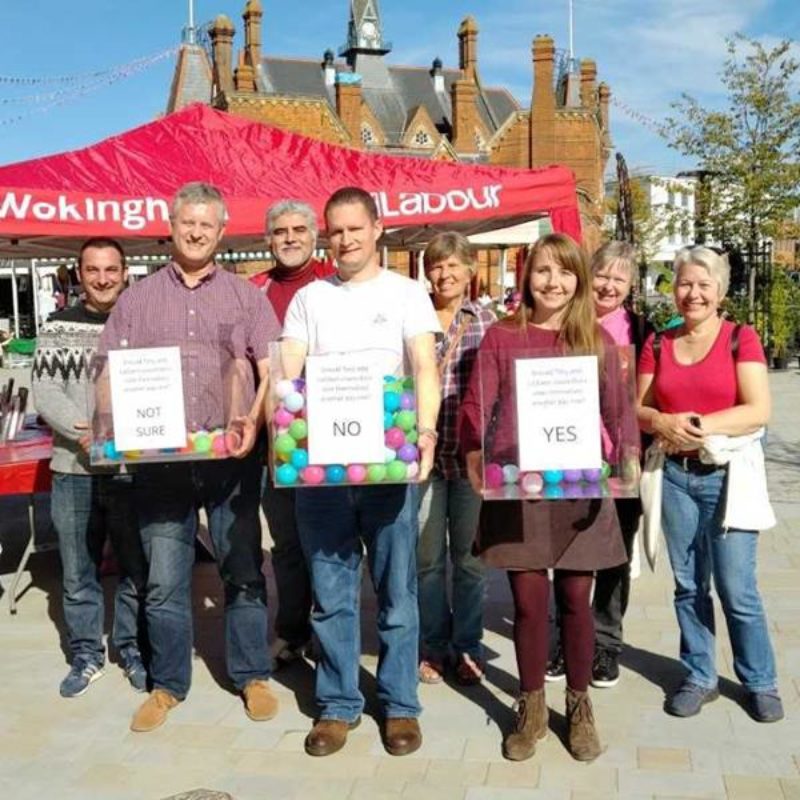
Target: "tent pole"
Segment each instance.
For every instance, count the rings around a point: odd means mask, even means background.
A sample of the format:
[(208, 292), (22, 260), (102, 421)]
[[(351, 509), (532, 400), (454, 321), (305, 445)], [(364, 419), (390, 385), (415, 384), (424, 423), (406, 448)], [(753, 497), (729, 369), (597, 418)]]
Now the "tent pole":
[(18, 286), (16, 276), (16, 263), (12, 258), (11, 265), (12, 301), (13, 315), (13, 330), (15, 338), (19, 338), (19, 309)]
[(500, 277), (501, 293), (500, 297), (501, 301), (505, 298), (507, 269), (508, 263), (508, 253), (506, 247), (501, 247), (500, 252), (499, 269)]
[(424, 285), (425, 281), (424, 260), (424, 250), (417, 250), (417, 280)]
[(38, 263), (38, 259), (31, 259), (30, 263), (31, 277), (31, 282), (30, 282), (33, 299), (33, 309), (34, 335), (38, 338), (39, 324), (39, 297), (38, 293), (39, 287), (38, 274), (37, 269)]

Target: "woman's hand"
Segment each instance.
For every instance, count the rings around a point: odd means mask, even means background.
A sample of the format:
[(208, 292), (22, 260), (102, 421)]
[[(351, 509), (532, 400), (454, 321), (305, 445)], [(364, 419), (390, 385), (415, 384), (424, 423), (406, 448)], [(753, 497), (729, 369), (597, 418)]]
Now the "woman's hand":
[(482, 495), (483, 489), (483, 468), (482, 451), (477, 450), (466, 453), (465, 457), (465, 461), (467, 472), (467, 477), (474, 492), (479, 495)]
[(690, 411), (675, 414), (659, 413), (653, 418), (651, 425), (653, 433), (660, 447), (668, 454), (699, 449), (704, 443), (705, 434), (700, 426), (693, 423), (700, 421), (700, 417), (696, 412)]

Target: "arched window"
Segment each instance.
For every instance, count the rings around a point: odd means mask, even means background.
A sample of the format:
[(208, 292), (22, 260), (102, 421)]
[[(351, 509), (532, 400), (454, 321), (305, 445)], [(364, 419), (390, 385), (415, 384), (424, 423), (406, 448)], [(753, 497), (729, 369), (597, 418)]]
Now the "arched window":
[(376, 137), (374, 132), (371, 126), (367, 122), (363, 122), (361, 126), (361, 140), (364, 145), (372, 145), (376, 144)]

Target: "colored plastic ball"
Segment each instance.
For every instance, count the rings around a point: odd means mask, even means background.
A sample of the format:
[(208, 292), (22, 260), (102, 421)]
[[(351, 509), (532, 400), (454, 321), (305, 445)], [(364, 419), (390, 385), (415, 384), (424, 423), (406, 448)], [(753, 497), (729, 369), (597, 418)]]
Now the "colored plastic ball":
[(347, 467), (346, 475), (348, 481), (354, 483), (362, 483), (366, 479), (367, 473), (366, 467), (360, 464), (352, 464)]
[(601, 476), (603, 480), (607, 480), (611, 475), (612, 470), (611, 465), (607, 462), (603, 460), (601, 470)]
[(230, 431), (225, 433), (225, 440), (226, 448), (229, 453), (235, 451), (240, 447), (242, 439), (240, 433), (236, 431)]
[(136, 449), (132, 450), (128, 450), (123, 452), (122, 454), (126, 460), (137, 460), (142, 457), (143, 451)]
[(116, 448), (115, 444), (113, 440), (107, 440), (103, 446), (103, 454), (107, 459), (112, 460), (118, 460), (120, 457), (120, 453)]
[(578, 469), (567, 469), (563, 471), (563, 481), (570, 483), (576, 483), (582, 480), (582, 470)]
[(412, 462), (407, 464), (407, 468), (406, 475), (407, 479), (412, 480), (416, 478), (419, 474), (419, 464), (416, 462)]
[(416, 400), (415, 395), (411, 392), (406, 391), (402, 393), (400, 401), (400, 408), (404, 410), (415, 410)]
[(338, 484), (343, 482), (346, 474), (345, 467), (341, 465), (328, 465), (325, 470), (325, 476), (328, 483)]
[(384, 374), (383, 379), (384, 384), (394, 383), (396, 379), (395, 376), (391, 375), (385, 375)]
[(212, 451), (215, 456), (222, 458), (228, 456), (228, 450), (226, 442), (226, 435), (223, 433), (217, 433), (212, 440)]
[(299, 411), (304, 407), (305, 401), (303, 395), (298, 392), (294, 391), (285, 397), (284, 401), (284, 405), (290, 412), (295, 413)]
[(400, 460), (406, 463), (417, 461), (419, 456), (418, 448), (412, 444), (404, 444), (397, 450), (397, 455)]
[(306, 449), (298, 447), (290, 453), (289, 463), (298, 470), (301, 470), (308, 466), (309, 460), (308, 452)]
[(513, 464), (510, 464), (503, 466), (503, 479), (505, 484), (513, 484), (517, 482), (519, 478), (520, 472), (519, 468)]
[(300, 378), (296, 378), (292, 380), (292, 383), (295, 391), (301, 392), (305, 389), (306, 383), (305, 379)]
[(384, 413), (384, 430), (388, 430), (390, 428), (394, 425), (394, 415), (392, 412), (386, 411)]
[(325, 478), (325, 471), (323, 467), (315, 465), (311, 465), (301, 470), (300, 475), (302, 482), (309, 485), (317, 485), (322, 483)]
[(540, 494), (544, 485), (543, 477), (537, 472), (528, 472), (523, 475), (520, 482), (521, 487), (526, 494)]
[(275, 412), (273, 418), (273, 422), (276, 427), (288, 427), (294, 420), (294, 415), (284, 407), (280, 406)]
[(556, 484), (560, 483), (564, 476), (562, 470), (544, 470), (543, 477), (546, 484)]
[(386, 466), (382, 464), (370, 464), (367, 468), (367, 480), (371, 483), (378, 483), (382, 481), (386, 478), (387, 470)]
[(583, 479), (591, 483), (596, 483), (600, 481), (601, 475), (601, 470), (597, 468), (591, 468), (582, 470)]
[(550, 484), (545, 486), (544, 493), (544, 497), (548, 499), (560, 499), (564, 497), (564, 489), (560, 486), (556, 484)]
[(412, 429), (406, 433), (406, 442), (410, 444), (417, 444), (418, 440), (418, 433), (416, 429)]
[(308, 433), (308, 429), (307, 422), (303, 419), (295, 419), (289, 426), (289, 434), (297, 441), (305, 439)]
[(287, 397), (290, 394), (296, 391), (293, 382), (288, 379), (281, 379), (276, 385), (275, 391), (278, 398), (283, 399)]
[(404, 389), (409, 390), (414, 390), (414, 377), (408, 376), (402, 379), (402, 385)]
[(499, 464), (493, 463), (488, 463), (484, 469), (484, 484), (489, 489), (493, 489), (498, 488), (503, 485), (503, 469)]
[(564, 488), (564, 496), (567, 498), (574, 499), (583, 497), (583, 491), (582, 487), (579, 482), (574, 482), (570, 483), (567, 483)]
[(385, 447), (384, 452), (384, 463), (387, 464), (397, 459), (397, 451), (391, 448)]
[(400, 406), (400, 395), (396, 392), (390, 391), (386, 391), (383, 398), (384, 402), (384, 409), (390, 412), (394, 412), (398, 410)]
[(405, 432), (412, 430), (416, 424), (416, 415), (414, 411), (408, 410), (400, 410), (395, 417), (395, 423), (398, 428)]
[(276, 455), (283, 461), (288, 461), (291, 453), (297, 446), (296, 440), (288, 433), (284, 433), (277, 436), (274, 442), (274, 450)]
[(193, 437), (193, 448), (195, 452), (205, 454), (211, 451), (212, 443), (211, 437), (206, 431), (200, 431)]
[(276, 469), (275, 477), (276, 483), (283, 486), (287, 486), (294, 485), (298, 480), (298, 471), (295, 467), (288, 463), (285, 463)]
[(387, 479), (393, 481), (402, 481), (406, 479), (407, 475), (407, 465), (402, 461), (394, 461), (387, 465)]
[(405, 432), (400, 428), (395, 426), (389, 429), (385, 433), (384, 442), (386, 446), (395, 450), (401, 447), (405, 442)]

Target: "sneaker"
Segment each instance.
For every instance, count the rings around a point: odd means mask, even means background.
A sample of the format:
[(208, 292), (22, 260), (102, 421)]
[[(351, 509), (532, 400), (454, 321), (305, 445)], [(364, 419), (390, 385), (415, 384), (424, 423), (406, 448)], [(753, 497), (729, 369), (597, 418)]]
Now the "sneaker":
[(456, 682), (462, 686), (470, 686), (479, 684), (484, 679), (485, 669), (483, 662), (479, 659), (474, 659), (466, 653), (462, 653), (459, 657), (455, 672)]
[(91, 661), (83, 657), (77, 657), (74, 661), (69, 672), (60, 685), (60, 696), (67, 698), (71, 698), (79, 696), (85, 693), (91, 683), (103, 676), (104, 672), (104, 664)]
[(601, 648), (596, 651), (592, 666), (592, 678), (591, 682), (592, 686), (599, 688), (609, 688), (615, 686), (619, 681), (620, 674), (618, 662), (619, 654), (613, 651)]
[(751, 716), (755, 721), (765, 723), (778, 721), (784, 718), (784, 713), (781, 700), (776, 689), (767, 691), (750, 693), (748, 697), (748, 710)]
[(564, 660), (562, 651), (559, 649), (556, 653), (553, 659), (548, 662), (545, 673), (545, 681), (550, 682), (557, 682), (565, 679), (566, 673)]
[(717, 687), (710, 689), (702, 687), (686, 679), (665, 704), (665, 711), (669, 714), (680, 717), (689, 717), (697, 715), (701, 710), (704, 704), (716, 700), (719, 696), (719, 691)]
[(180, 700), (164, 689), (154, 689), (145, 701), (134, 714), (129, 728), (135, 732), (149, 732), (160, 726), (166, 721), (169, 711), (178, 705)]
[(274, 671), (290, 663), (301, 659), (305, 656), (307, 649), (310, 649), (310, 640), (299, 644), (292, 644), (283, 638), (277, 637), (270, 647), (270, 653), (272, 669)]
[(133, 689), (137, 692), (142, 693), (147, 690), (147, 671), (141, 657), (140, 653), (136, 652), (125, 656), (122, 660), (123, 667), (125, 675)]

